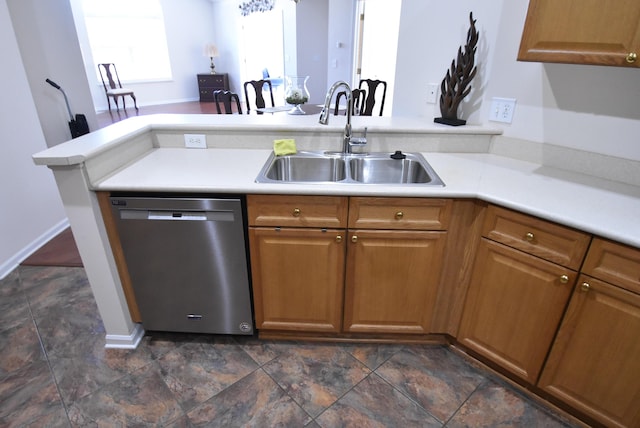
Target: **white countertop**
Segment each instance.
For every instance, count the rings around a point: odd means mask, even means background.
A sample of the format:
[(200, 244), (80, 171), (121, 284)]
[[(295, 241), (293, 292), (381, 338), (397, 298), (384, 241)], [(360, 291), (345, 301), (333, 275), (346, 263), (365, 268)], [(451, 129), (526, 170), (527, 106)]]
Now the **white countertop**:
[(476, 198), (540, 217), (640, 248), (640, 188), (628, 185), (545, 167), (532, 163), (489, 154), (461, 153), (422, 153), (447, 186), (443, 187), (416, 185), (309, 184), (278, 184), (256, 183), (255, 179), (270, 154), (271, 150), (235, 149), (206, 149), (156, 148), (132, 164), (125, 167), (95, 185), (95, 190), (249, 193), (272, 193), (322, 195), (361, 195), (424, 197)]
[[(312, 184), (276, 184), (256, 183), (255, 179), (270, 154), (273, 135), (297, 135), (298, 149), (329, 149), (317, 146), (329, 141), (327, 135), (339, 136), (345, 124), (345, 117), (332, 117), (330, 126), (317, 124), (317, 115), (299, 116), (278, 113), (266, 115), (157, 115), (134, 117), (33, 155), (35, 163), (55, 168), (82, 166), (87, 170), (90, 190), (243, 193), (263, 193), (429, 197), (477, 198), (553, 221), (640, 248), (640, 187), (593, 177), (487, 153), (488, 142), (492, 135), (500, 135), (500, 130), (478, 126), (450, 127), (419, 119), (403, 118), (353, 117), (354, 135), (367, 127), (372, 141), (381, 145), (381, 151), (397, 147), (407, 151), (420, 151), (445, 183), (445, 187), (416, 185)], [(208, 149), (185, 149), (182, 133), (206, 133)]]

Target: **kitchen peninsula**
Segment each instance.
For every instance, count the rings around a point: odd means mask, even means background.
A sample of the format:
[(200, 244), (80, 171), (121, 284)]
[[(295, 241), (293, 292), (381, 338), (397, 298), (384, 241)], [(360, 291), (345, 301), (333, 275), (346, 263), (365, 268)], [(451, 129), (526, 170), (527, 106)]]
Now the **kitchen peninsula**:
[[(573, 288), (599, 290), (599, 281), (604, 279), (618, 286), (617, 279), (601, 275), (602, 260), (611, 260), (596, 254), (614, 254), (610, 248), (622, 248), (630, 278), (622, 278), (620, 288), (632, 309), (626, 312), (638, 323), (640, 279), (632, 275), (639, 263), (640, 233), (640, 191), (638, 173), (625, 184), (550, 166), (559, 164), (558, 159), (538, 158), (519, 152), (518, 158), (504, 156), (499, 130), (479, 126), (449, 127), (418, 119), (398, 118), (356, 117), (353, 123), (355, 136), (368, 127), (366, 151), (392, 153), (397, 150), (422, 153), (446, 186), (401, 185), (255, 183), (255, 178), (271, 153), (273, 139), (294, 138), (299, 150), (341, 150), (344, 122), (336, 117), (329, 126), (318, 125), (316, 116), (153, 115), (129, 119), (34, 155), (35, 163), (52, 168), (107, 332), (107, 347), (135, 347), (145, 331), (134, 320), (120, 279), (122, 266), (115, 261), (99, 195), (111, 192), (248, 195), (254, 203), (264, 203), (263, 195), (276, 195), (280, 198), (333, 197), (337, 206), (348, 206), (350, 211), (383, 199), (401, 204), (405, 201), (437, 201), (443, 220), (426, 227), (425, 236), (447, 236), (439, 248), (443, 280), (435, 281), (430, 318), (424, 323), (425, 333), (459, 340), (462, 345), (502, 367), (524, 383), (535, 384), (543, 363), (540, 359), (522, 361), (507, 350), (496, 352), (473, 326), (484, 321), (483, 298), (494, 289), (486, 289), (482, 280), (468, 294), (473, 300), (463, 309), (471, 275), (486, 276), (489, 285), (496, 283), (492, 274), (471, 267), (477, 251), (479, 260), (489, 260), (493, 251), (535, 267), (534, 275), (547, 278), (548, 285), (569, 284), (558, 300), (559, 311), (545, 335), (552, 341)], [(550, 393), (586, 412), (555, 385), (554, 371), (546, 370), (542, 375)], [(206, 136), (207, 149), (185, 149), (184, 134), (201, 134)], [(261, 312), (255, 327), (269, 329), (269, 323)], [(550, 353), (559, 372), (563, 356), (557, 352)], [(357, 303), (358, 295), (353, 290), (346, 300)], [(348, 338), (339, 325), (333, 329)], [(349, 233), (353, 226), (339, 226)], [(544, 360), (547, 349), (538, 351)], [(350, 321), (358, 314), (349, 311)], [(557, 245), (556, 238), (568, 241)], [(588, 281), (586, 274), (599, 280)]]
[[(499, 130), (474, 126), (448, 127), (417, 119), (358, 117), (354, 119), (354, 135), (368, 127), (368, 151), (421, 151), (445, 183), (445, 187), (362, 185), (267, 184), (254, 181), (270, 153), (273, 140), (279, 138), (295, 138), (299, 150), (340, 150), (343, 125), (338, 117), (328, 126), (318, 125), (316, 116), (305, 117), (284, 115), (247, 117), (228, 115), (152, 115), (132, 118), (33, 155), (36, 164), (46, 165), (53, 170), (106, 327), (109, 346), (134, 345), (135, 328), (130, 322), (125, 302), (114, 291), (120, 288), (95, 196), (95, 191), (126, 191), (157, 192), (326, 195), (476, 198), (536, 216), (636, 247), (640, 247), (640, 229), (636, 226), (640, 213), (640, 187), (579, 174), (575, 174), (542, 165), (491, 154), (492, 138), (500, 134)], [(185, 149), (184, 133), (206, 134), (208, 149)]]

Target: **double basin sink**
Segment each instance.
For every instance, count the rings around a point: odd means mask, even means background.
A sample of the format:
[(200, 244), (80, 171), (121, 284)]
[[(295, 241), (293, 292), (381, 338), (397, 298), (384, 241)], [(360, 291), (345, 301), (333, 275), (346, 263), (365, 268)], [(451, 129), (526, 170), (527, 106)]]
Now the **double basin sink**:
[(315, 183), (348, 184), (382, 184), (389, 185), (393, 184), (414, 185), (445, 186), (442, 181), (420, 153), (350, 153), (315, 151), (300, 151), (293, 155), (276, 156), (273, 152), (255, 180), (259, 183), (300, 183), (311, 184)]

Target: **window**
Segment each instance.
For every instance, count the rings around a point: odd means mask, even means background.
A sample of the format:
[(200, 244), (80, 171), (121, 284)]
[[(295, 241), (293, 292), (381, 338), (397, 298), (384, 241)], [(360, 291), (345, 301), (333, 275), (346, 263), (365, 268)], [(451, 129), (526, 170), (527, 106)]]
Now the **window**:
[(122, 81), (147, 81), (171, 79), (171, 70), (165, 32), (163, 14), (159, 0), (82, 0), (82, 5), (86, 28), (94, 62), (99, 63), (115, 63)]

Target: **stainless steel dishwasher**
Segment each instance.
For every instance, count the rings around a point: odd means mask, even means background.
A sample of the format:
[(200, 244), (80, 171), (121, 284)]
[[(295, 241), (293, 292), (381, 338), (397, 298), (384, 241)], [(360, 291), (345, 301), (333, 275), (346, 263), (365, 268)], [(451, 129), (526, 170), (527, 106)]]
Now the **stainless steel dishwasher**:
[(144, 328), (150, 330), (228, 334), (252, 334), (253, 326), (243, 215), (243, 201), (240, 197), (223, 198), (157, 197), (118, 195), (111, 196), (111, 205), (137, 303), (139, 307)]

